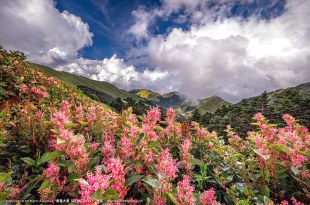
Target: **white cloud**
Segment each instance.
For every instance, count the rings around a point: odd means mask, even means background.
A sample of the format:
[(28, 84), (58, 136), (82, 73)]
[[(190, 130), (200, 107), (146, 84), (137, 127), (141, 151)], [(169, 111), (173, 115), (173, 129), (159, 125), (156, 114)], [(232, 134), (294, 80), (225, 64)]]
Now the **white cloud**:
[(148, 29), (150, 23), (154, 18), (155, 16), (153, 12), (150, 13), (145, 10), (142, 8), (138, 9), (140, 10), (136, 10), (132, 12), (133, 17), (134, 15), (135, 20), (135, 24), (130, 27), (128, 31), (128, 33), (133, 34), (135, 38), (136, 38), (139, 40), (144, 38), (148, 38), (149, 34)]
[(107, 81), (115, 84), (124, 89), (131, 89), (145, 87), (154, 88), (152, 89), (158, 90), (158, 83), (167, 79), (168, 72), (164, 71), (156, 70), (151, 71), (147, 69), (143, 71), (137, 71), (133, 65), (127, 66), (123, 59), (117, 58), (115, 54), (110, 58), (106, 58), (101, 61), (95, 60), (90, 60), (81, 58), (77, 59), (74, 63), (70, 63), (62, 65), (56, 68), (59, 70), (66, 71), (87, 77), (94, 80), (101, 81)]
[(61, 13), (55, 7), (53, 0), (47, 0), (43, 1), (39, 0), (4, 0), (0, 2), (0, 42), (5, 48), (15, 50), (21, 50), (26, 53), (30, 60), (42, 63), (49, 64), (57, 63), (60, 61), (68, 60), (76, 57), (79, 50), (84, 47), (92, 45), (92, 38), (93, 34), (89, 31), (89, 26), (83, 22), (81, 18), (66, 11)]
[(310, 80), (310, 73), (309, 69), (310, 61), (310, 24), (307, 17), (310, 9), (310, 1), (298, 1), (292, 0), (287, 2), (285, 14), (269, 21), (259, 20), (255, 17), (251, 17), (248, 21), (242, 21), (236, 18), (232, 18), (214, 22), (211, 22), (205, 18), (200, 20), (199, 24), (193, 24), (188, 32), (181, 29), (175, 28), (165, 37), (159, 36), (151, 38), (148, 47), (148, 57), (153, 66), (159, 67), (163, 71), (174, 73), (179, 81), (179, 85), (176, 89), (193, 98), (199, 98), (216, 94), (228, 100), (237, 101), (244, 97), (248, 97), (259, 94), (265, 90), (271, 90), (296, 85)]
[[(92, 45), (92, 34), (88, 26), (81, 18), (66, 11), (61, 12), (56, 9), (53, 0), (42, 1), (38, 0), (2, 0), (0, 4), (0, 43), (7, 49), (24, 51), (32, 61), (53, 66), (60, 70), (67, 71), (93, 79), (111, 82), (125, 89), (140, 88), (147, 88), (160, 92), (176, 90), (196, 99), (210, 96), (215, 94), (231, 101), (235, 101), (258, 94), (264, 91), (296, 85), (310, 80), (310, 24), (308, 20), (308, 12), (310, 8), (310, 2), (305, 0), (288, 0), (283, 14), (269, 21), (259, 20), (255, 15), (245, 21), (237, 18), (224, 18), (234, 1), (219, 1), (224, 4), (216, 9), (207, 7), (208, 0), (181, 1), (171, 0), (162, 0), (162, 6), (148, 11), (142, 8), (133, 12), (136, 22), (128, 31), (139, 40), (144, 39), (147, 43), (137, 44), (142, 47), (131, 48), (128, 53), (132, 55), (130, 59), (134, 64), (136, 55), (140, 64), (148, 64), (156, 70), (139, 70), (115, 56), (101, 60), (91, 60), (78, 57), (78, 51), (84, 47)], [(183, 14), (173, 20), (181, 22), (188, 19), (191, 24), (188, 32), (178, 28), (171, 29), (165, 36), (151, 34), (150, 27), (154, 25), (156, 18), (167, 19), (172, 13), (176, 13), (183, 8)], [(213, 17), (220, 17), (216, 22)]]

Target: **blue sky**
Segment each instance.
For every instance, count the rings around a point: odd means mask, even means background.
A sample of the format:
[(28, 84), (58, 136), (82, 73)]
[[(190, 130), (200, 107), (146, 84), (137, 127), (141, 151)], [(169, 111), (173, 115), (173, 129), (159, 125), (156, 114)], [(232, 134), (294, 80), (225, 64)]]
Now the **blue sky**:
[[(56, 8), (61, 12), (65, 10), (82, 18), (90, 27), (90, 31), (94, 34), (92, 46), (83, 49), (79, 52), (83, 57), (91, 59), (101, 59), (116, 54), (120, 57), (126, 59), (126, 50), (130, 48), (135, 42), (132, 42), (128, 35), (126, 36), (126, 32), (134, 22), (132, 12), (142, 7), (148, 10), (162, 6), (161, 2), (157, 0), (150, 0), (146, 1), (140, 0), (125, 0), (121, 1), (117, 0), (106, 0), (102, 1), (90, 0), (56, 0)], [(254, 15), (258, 15), (262, 19), (269, 20), (278, 16), (284, 12), (285, 0), (278, 0), (274, 1), (270, 0), (255, 0), (251, 2), (245, 2), (236, 0), (230, 7), (229, 12), (226, 16), (228, 18), (233, 18), (239, 16), (245, 20)], [(150, 27), (150, 32), (154, 35), (165, 35), (170, 30), (175, 27), (185, 30), (189, 29), (191, 22), (187, 21), (180, 23), (174, 21), (178, 16), (184, 14), (184, 10), (181, 10), (164, 19), (156, 19), (156, 23)], [(226, 2), (220, 3), (217, 1), (210, 1), (209, 7), (217, 7), (224, 6)]]
[(139, 0), (106, 0), (102, 1), (88, 0), (1, 0), (0, 5), (0, 44), (7, 49), (24, 51), (30, 61), (49, 66), (55, 69), (80, 75), (91, 79), (110, 82), (125, 90), (144, 88), (163, 93), (177, 90), (192, 99), (202, 99), (216, 94), (228, 101), (234, 102), (268, 91), (293, 86), (310, 81), (310, 25), (309, 19), (310, 1), (305, 0), (156, 0), (143, 1)]

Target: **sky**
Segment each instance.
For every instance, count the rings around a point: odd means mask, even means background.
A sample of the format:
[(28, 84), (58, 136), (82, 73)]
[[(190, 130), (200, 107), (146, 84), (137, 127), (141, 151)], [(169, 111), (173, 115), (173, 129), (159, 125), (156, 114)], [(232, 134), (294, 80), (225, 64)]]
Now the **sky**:
[(6, 49), (23, 51), (27, 56), (29, 61), (50, 66), (55, 69), (81, 75), (91, 79), (110, 82), (125, 90), (144, 88), (161, 93), (177, 91), (186, 95), (192, 99), (202, 99), (216, 94), (229, 102), (237, 102), (244, 98), (255, 96), (267, 91), (294, 86), (310, 81), (310, 23), (309, 19), (310, 1), (306, 0), (134, 0), (30, 0), (0, 0), (0, 44)]

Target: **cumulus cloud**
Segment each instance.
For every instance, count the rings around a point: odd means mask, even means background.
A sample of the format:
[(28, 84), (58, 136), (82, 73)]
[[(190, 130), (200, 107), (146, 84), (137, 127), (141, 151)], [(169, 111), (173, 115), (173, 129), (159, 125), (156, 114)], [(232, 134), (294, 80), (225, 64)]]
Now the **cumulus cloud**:
[(81, 58), (78, 59), (74, 62), (58, 66), (58, 70), (67, 71), (75, 74), (84, 76), (94, 80), (101, 81), (107, 81), (115, 84), (124, 89), (133, 89), (137, 88), (146, 87), (158, 90), (158, 83), (162, 82), (163, 84), (167, 79), (168, 75), (168, 71), (152, 70), (146, 69), (143, 71), (137, 71), (133, 65), (127, 65), (124, 60), (119, 58), (115, 55), (110, 58), (105, 58), (101, 61), (96, 60), (92, 60)]
[(50, 0), (43, 1), (37, 0), (4, 0), (0, 2), (0, 42), (5, 48), (13, 50), (21, 50), (26, 53), (30, 60), (51, 65), (60, 63), (75, 58), (81, 48), (92, 45), (92, 38), (93, 34), (89, 31), (89, 26), (83, 22), (81, 18), (66, 11), (60, 12), (55, 7), (54, 1)]
[(200, 20), (199, 24), (193, 24), (188, 32), (176, 27), (166, 36), (156, 36), (151, 38), (148, 47), (148, 56), (152, 65), (170, 73), (174, 73), (179, 81), (178, 85), (175, 89), (186, 94), (193, 98), (199, 98), (216, 94), (228, 100), (235, 102), (243, 98), (259, 94), (265, 90), (272, 90), (296, 85), (310, 80), (310, 73), (309, 69), (310, 61), (310, 24), (307, 18), (308, 12), (310, 8), (310, 2), (301, 0), (287, 1), (285, 13), (282, 15), (269, 21), (261, 20), (254, 16), (245, 21), (237, 18), (232, 18), (210, 22), (209, 19), (204, 18)]

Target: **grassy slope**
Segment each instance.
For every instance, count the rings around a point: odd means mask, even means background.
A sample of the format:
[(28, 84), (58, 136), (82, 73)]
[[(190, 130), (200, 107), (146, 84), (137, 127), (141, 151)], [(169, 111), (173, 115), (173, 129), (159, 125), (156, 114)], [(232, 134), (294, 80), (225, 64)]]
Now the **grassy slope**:
[(295, 87), (291, 87), (289, 88), (276, 90), (268, 93), (268, 97), (271, 102), (272, 102), (277, 99), (279, 95), (290, 90), (294, 91), (298, 91), (302, 96), (306, 98), (310, 98), (310, 82), (302, 84), (301, 84)]
[(197, 107), (196, 107), (198, 110), (200, 114), (205, 114), (206, 112), (210, 112), (212, 113), (216, 111), (219, 108), (225, 105), (226, 106), (232, 104), (224, 100), (217, 96), (213, 96), (199, 101), (199, 103)]
[(160, 101), (160, 99), (158, 99), (162, 96), (161, 95), (155, 92), (145, 89), (136, 89), (129, 91), (130, 93), (138, 96), (145, 99), (155, 102), (155, 103)]
[(59, 71), (57, 71), (49, 67), (37, 64), (32, 63), (30, 67), (40, 67), (45, 74), (58, 78), (72, 85), (77, 86), (86, 86), (93, 89), (107, 94), (110, 95), (115, 98), (119, 97), (123, 99), (130, 97), (137, 100), (139, 99), (138, 97), (118, 88), (112, 84), (107, 82), (101, 81), (97, 81), (93, 80), (80, 76), (79, 76), (65, 72)]

